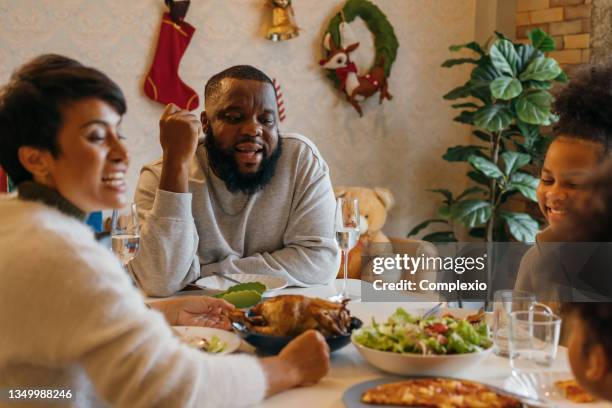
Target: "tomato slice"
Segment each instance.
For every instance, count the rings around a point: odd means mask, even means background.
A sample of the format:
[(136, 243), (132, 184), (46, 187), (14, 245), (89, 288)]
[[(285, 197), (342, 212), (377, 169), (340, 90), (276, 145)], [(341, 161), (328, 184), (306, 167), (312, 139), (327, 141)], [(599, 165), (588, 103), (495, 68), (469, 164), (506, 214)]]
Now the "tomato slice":
[(448, 327), (443, 323), (441, 323), (437, 322), (439, 323), (434, 323), (430, 325), (427, 326), (427, 330), (428, 329), (433, 332), (439, 334), (443, 334), (447, 332), (448, 331)]

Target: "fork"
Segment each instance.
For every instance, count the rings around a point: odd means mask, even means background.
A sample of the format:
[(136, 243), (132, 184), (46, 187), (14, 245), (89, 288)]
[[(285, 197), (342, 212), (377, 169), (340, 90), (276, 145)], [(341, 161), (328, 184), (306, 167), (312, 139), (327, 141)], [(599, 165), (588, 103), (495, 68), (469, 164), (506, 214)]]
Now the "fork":
[(443, 303), (441, 302), (426, 311), (422, 314), (421, 319), (425, 319), (437, 313), (440, 308), (442, 307)]
[(217, 272), (212, 272), (213, 275), (218, 276), (222, 278), (237, 284), (244, 283), (237, 280), (227, 276), (221, 273)]

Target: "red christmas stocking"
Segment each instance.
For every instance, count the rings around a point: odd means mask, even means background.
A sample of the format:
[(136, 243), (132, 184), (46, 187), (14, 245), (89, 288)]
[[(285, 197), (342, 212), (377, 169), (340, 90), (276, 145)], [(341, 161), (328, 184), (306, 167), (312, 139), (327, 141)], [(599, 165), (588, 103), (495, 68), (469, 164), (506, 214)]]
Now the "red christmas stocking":
[(0, 193), (5, 193), (9, 191), (8, 181), (8, 177), (6, 173), (5, 174), (3, 170), (0, 166)]
[(173, 103), (183, 109), (192, 110), (197, 108), (199, 103), (197, 93), (180, 79), (178, 72), (180, 61), (191, 40), (195, 31), (194, 27), (184, 21), (177, 24), (172, 21), (169, 13), (164, 13), (160, 29), (159, 38), (155, 55), (150, 71), (145, 80), (144, 91), (149, 98), (163, 104)]

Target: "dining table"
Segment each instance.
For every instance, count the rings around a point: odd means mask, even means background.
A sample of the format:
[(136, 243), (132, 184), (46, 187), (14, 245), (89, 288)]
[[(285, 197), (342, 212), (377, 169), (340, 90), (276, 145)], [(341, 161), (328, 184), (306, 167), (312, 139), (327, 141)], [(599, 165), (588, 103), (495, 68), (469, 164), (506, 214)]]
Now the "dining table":
[[(338, 408), (345, 407), (342, 398), (345, 391), (353, 385), (366, 381), (388, 377), (396, 377), (396, 375), (385, 372), (369, 364), (352, 343), (345, 347), (332, 353), (329, 373), (317, 384), (288, 390), (267, 399), (257, 406), (264, 408), (310, 407), (325, 408)], [(409, 312), (420, 313), (434, 306), (437, 302), (424, 300), (417, 295), (411, 294), (402, 299), (389, 302), (372, 302), (360, 301), (347, 303), (352, 315), (362, 320), (365, 324), (369, 324), (373, 318), (379, 321), (385, 321), (399, 306)], [(452, 377), (478, 381), (501, 389), (512, 375), (509, 359), (491, 353), (479, 364), (454, 375)], [(327, 298), (336, 294), (343, 281), (337, 280), (331, 284), (304, 288), (293, 287), (276, 290), (273, 295), (290, 294), (298, 294), (311, 297)], [(571, 377), (566, 347), (559, 346), (556, 358), (551, 367), (543, 369), (558, 372), (567, 372)], [(348, 279), (348, 294), (360, 295), (363, 282), (355, 279)], [(239, 352), (256, 354), (256, 349), (243, 342)], [(181, 292), (179, 296), (200, 293), (206, 294), (206, 290)]]

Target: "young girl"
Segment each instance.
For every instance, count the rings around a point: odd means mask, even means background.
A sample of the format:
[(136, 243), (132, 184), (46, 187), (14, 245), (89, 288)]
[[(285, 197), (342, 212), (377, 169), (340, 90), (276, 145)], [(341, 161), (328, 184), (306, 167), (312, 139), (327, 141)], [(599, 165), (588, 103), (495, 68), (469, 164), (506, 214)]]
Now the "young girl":
[[(515, 288), (536, 293), (540, 301), (562, 301), (563, 293), (572, 289), (560, 279), (559, 272), (560, 266), (551, 262), (551, 256), (542, 257), (543, 252), (553, 252), (558, 249), (553, 245), (544, 244), (553, 240), (554, 232), (558, 225), (568, 217), (568, 208), (574, 202), (587, 200), (590, 193), (584, 186), (585, 177), (593, 171), (609, 153), (609, 141), (612, 137), (612, 65), (596, 65), (580, 72), (558, 96), (554, 108), (560, 119), (554, 128), (554, 139), (548, 149), (542, 169), (540, 183), (537, 189), (538, 204), (548, 223), (548, 227), (537, 236), (537, 244), (528, 251), (523, 258), (520, 265)], [(545, 257), (546, 263), (541, 262)]]
[[(69, 406), (83, 407), (105, 405), (132, 407), (214, 407), (251, 405), (267, 396), (295, 386), (317, 382), (329, 370), (329, 351), (322, 335), (310, 330), (292, 341), (278, 356), (261, 359), (246, 355), (210, 357), (179, 342), (160, 313), (149, 309), (116, 258), (105, 248), (95, 242), (92, 231), (83, 223), (87, 212), (107, 208), (119, 208), (127, 204), (125, 178), (129, 159), (119, 125), (126, 109), (124, 96), (115, 83), (98, 71), (67, 58), (55, 55), (44, 55), (21, 67), (0, 94), (0, 163), (18, 187), (18, 197), (0, 198), (0, 390), (51, 389), (69, 391), (74, 401)], [(229, 305), (213, 300), (184, 300), (180, 298), (155, 304), (171, 324), (188, 323), (192, 317), (221, 317)]]

